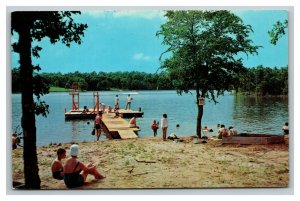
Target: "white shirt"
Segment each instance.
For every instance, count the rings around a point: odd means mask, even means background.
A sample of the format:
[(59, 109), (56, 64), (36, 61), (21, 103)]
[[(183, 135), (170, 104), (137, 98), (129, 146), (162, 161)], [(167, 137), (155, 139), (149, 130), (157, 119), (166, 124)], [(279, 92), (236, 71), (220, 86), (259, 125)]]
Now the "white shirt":
[(234, 128), (232, 128), (229, 130), (230, 136), (237, 135), (238, 135), (238, 133), (236, 129)]
[(127, 102), (131, 102), (132, 98), (129, 96), (127, 96)]
[(161, 128), (168, 127), (168, 122), (167, 118), (162, 118), (161, 121)]

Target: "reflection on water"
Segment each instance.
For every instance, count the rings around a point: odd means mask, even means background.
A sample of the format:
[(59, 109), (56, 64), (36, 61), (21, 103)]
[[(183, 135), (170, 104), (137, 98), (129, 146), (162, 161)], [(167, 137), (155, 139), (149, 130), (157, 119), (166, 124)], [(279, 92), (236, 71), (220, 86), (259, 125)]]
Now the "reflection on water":
[[(272, 133), (277, 134), (281, 133), (281, 128), (284, 122), (288, 121), (288, 98), (261, 98), (227, 95), (218, 98), (218, 104), (207, 101), (204, 106), (204, 112), (202, 120), (202, 126), (206, 125), (216, 131), (209, 134), (213, 136), (216, 132), (218, 123), (225, 124), (227, 127), (232, 126), (236, 127), (239, 132), (264, 133)], [(138, 136), (142, 137), (153, 136), (153, 132), (150, 127), (153, 120), (161, 121), (162, 114), (167, 112), (169, 124), (168, 133), (175, 133), (179, 136), (190, 136), (195, 134), (196, 126), (197, 107), (195, 103), (195, 93), (191, 94), (177, 95), (175, 91), (139, 91), (139, 94), (132, 94), (133, 100), (131, 109), (136, 110), (141, 107), (145, 117), (137, 119), (137, 123), (141, 129)], [(71, 96), (67, 93), (50, 93), (42, 98), (50, 105), (50, 113), (47, 118), (38, 116), (36, 119), (37, 131), (37, 146), (48, 145), (50, 142), (55, 143), (62, 143), (82, 141), (95, 141), (95, 136), (90, 135), (93, 128), (93, 120), (79, 120), (65, 121), (64, 116), (64, 109), (70, 110), (71, 106)], [(20, 124), (21, 114), (21, 98), (20, 94), (12, 94), (12, 129), (16, 128)], [(100, 102), (113, 106), (115, 94), (119, 95), (121, 108), (125, 108), (127, 94), (112, 92), (100, 92)], [(85, 92), (80, 94), (80, 107), (86, 105), (90, 107), (94, 106), (92, 92)], [(100, 139), (105, 140), (105, 136), (103, 133)], [(159, 129), (158, 136), (161, 137), (161, 129)], [(180, 127), (176, 128), (177, 123)]]
[(233, 119), (236, 125), (239, 125), (241, 129), (245, 132), (260, 133), (280, 133), (281, 126), (288, 121), (288, 98), (274, 97), (269, 97), (265, 98), (259, 97), (251, 97), (237, 96), (234, 101), (234, 108)]

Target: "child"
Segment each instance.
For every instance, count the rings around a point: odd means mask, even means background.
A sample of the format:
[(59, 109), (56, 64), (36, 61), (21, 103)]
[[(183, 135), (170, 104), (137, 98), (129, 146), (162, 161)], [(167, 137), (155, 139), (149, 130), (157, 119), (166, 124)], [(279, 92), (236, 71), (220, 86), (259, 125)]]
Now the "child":
[(158, 128), (158, 123), (157, 125), (156, 120), (154, 120), (152, 125), (151, 126), (152, 129), (154, 134), (154, 137), (156, 137)]
[(53, 161), (51, 167), (53, 179), (54, 178), (58, 180), (62, 180), (63, 178), (63, 166), (61, 160), (66, 157), (66, 150), (61, 148), (60, 147), (57, 151), (57, 158)]

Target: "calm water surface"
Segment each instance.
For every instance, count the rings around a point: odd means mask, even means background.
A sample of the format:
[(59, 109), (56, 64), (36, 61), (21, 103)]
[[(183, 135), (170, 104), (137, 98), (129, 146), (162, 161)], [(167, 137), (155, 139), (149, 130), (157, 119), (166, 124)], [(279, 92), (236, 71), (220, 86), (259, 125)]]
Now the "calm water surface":
[[(202, 120), (202, 126), (206, 125), (216, 131), (209, 134), (213, 136), (216, 132), (218, 123), (225, 124), (226, 127), (232, 126), (236, 127), (239, 132), (264, 133), (281, 134), (281, 128), (284, 122), (288, 121), (288, 98), (260, 98), (237, 96), (227, 94), (218, 98), (218, 104), (206, 101), (204, 108), (204, 114)], [(150, 127), (154, 119), (160, 122), (163, 113), (167, 113), (169, 124), (168, 133), (175, 133), (179, 136), (190, 136), (195, 134), (196, 124), (197, 108), (195, 102), (195, 94), (185, 94), (181, 96), (177, 95), (175, 91), (139, 91), (138, 94), (133, 94), (132, 110), (137, 110), (141, 107), (145, 117), (137, 119), (137, 123), (140, 127), (139, 137), (145, 137), (154, 135)], [(73, 141), (77, 142), (84, 141), (95, 141), (95, 137), (90, 134), (93, 124), (93, 120), (81, 120), (65, 121), (64, 116), (64, 109), (70, 110), (71, 106), (71, 96), (67, 93), (50, 93), (41, 98), (50, 105), (50, 112), (47, 118), (39, 116), (36, 119), (37, 133), (37, 145), (42, 146), (51, 143), (67, 143)], [(12, 94), (12, 130), (20, 125), (21, 113), (21, 94)], [(126, 92), (100, 92), (100, 101), (108, 105), (114, 106), (114, 98), (117, 93), (120, 99), (120, 107), (124, 108), (126, 104)], [(92, 92), (80, 93), (80, 107), (87, 105), (90, 109), (94, 105)], [(101, 135), (101, 140), (105, 140), (105, 135)], [(157, 134), (161, 137), (161, 129)], [(176, 123), (180, 125), (179, 130), (176, 126)]]

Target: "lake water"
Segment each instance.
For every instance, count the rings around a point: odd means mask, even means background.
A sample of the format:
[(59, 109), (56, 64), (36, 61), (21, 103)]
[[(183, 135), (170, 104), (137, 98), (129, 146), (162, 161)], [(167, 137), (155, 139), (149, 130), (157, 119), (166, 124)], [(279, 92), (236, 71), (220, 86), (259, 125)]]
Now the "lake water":
[[(232, 126), (236, 127), (239, 132), (281, 134), (281, 128), (284, 123), (288, 121), (288, 98), (260, 98), (240, 96), (235, 96), (228, 93), (223, 96), (219, 96), (217, 104), (207, 101), (204, 106), (204, 112), (202, 120), (202, 126), (206, 125), (215, 131), (208, 135), (215, 135), (218, 123), (223, 124), (227, 127)], [(173, 133), (179, 136), (190, 136), (195, 134), (196, 128), (197, 107), (195, 103), (195, 93), (191, 94), (177, 95), (176, 91), (139, 91), (138, 94), (133, 94), (132, 110), (137, 110), (140, 106), (145, 116), (137, 119), (137, 123), (140, 127), (139, 137), (154, 136), (150, 126), (154, 119), (160, 122), (163, 113), (167, 113), (169, 123), (168, 134)], [(46, 118), (39, 116), (36, 119), (37, 133), (37, 146), (49, 145), (51, 143), (64, 143), (86, 141), (95, 141), (95, 137), (90, 134), (93, 126), (93, 120), (71, 120), (65, 121), (64, 116), (64, 108), (68, 111), (71, 107), (71, 96), (67, 93), (50, 93), (41, 98), (48, 103), (50, 112)], [(12, 131), (18, 126), (20, 126), (21, 112), (21, 94), (12, 94)], [(100, 92), (100, 102), (113, 106), (115, 95), (118, 94), (120, 99), (120, 107), (124, 108), (126, 104), (126, 92), (106, 92)], [(80, 108), (86, 105), (91, 109), (93, 106), (93, 92), (84, 92), (80, 94)], [(100, 140), (106, 140), (104, 133)], [(161, 130), (158, 130), (158, 136), (161, 137)], [(181, 126), (176, 128), (176, 123)]]

